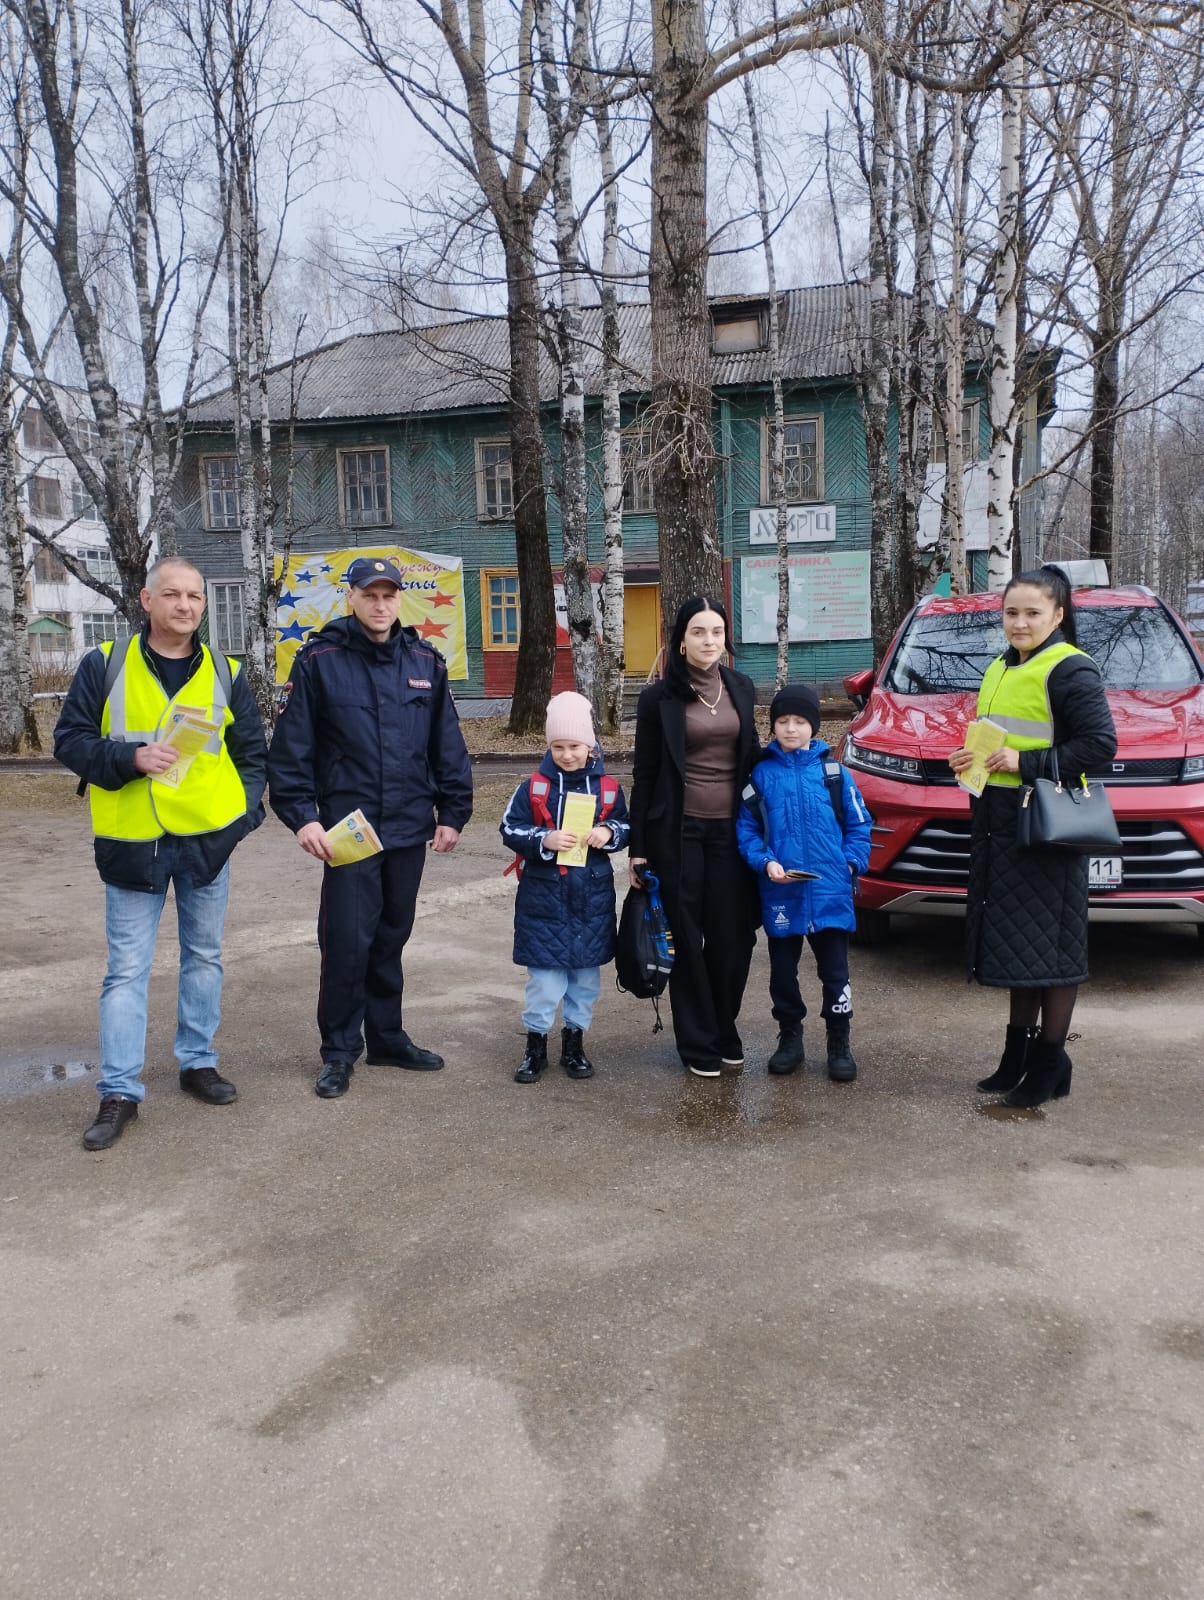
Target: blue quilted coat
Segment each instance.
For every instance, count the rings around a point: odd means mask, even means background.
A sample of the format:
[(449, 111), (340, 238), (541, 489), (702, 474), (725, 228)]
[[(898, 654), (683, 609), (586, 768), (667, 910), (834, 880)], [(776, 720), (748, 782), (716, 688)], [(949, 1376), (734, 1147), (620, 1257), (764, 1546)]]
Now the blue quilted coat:
[[(499, 828), (504, 843), (522, 858), (522, 874), (516, 897), (513, 962), (529, 968), (568, 970), (600, 966), (614, 959), (616, 929), (616, 895), (611, 854), (626, 845), (629, 831), (626, 803), (621, 788), (606, 824), (612, 829), (612, 842), (603, 850), (590, 848), (585, 867), (570, 867), (562, 873), (556, 859), (541, 848), (547, 826), (533, 815), (528, 780), (522, 782), (511, 797)], [(554, 827), (559, 827), (566, 795), (573, 793), (599, 794), (599, 780), (605, 768), (598, 756), (577, 772), (562, 772), (548, 751), (538, 770), (552, 783), (547, 805)]]
[[(785, 753), (774, 739), (753, 772), (752, 781), (762, 797), (769, 824), (769, 842), (762, 837), (760, 822), (743, 803), (737, 818), (737, 840), (744, 859), (758, 875), (764, 929), (770, 937), (807, 934), (829, 928), (854, 929), (855, 923), (851, 876), (865, 870), (869, 860), (871, 816), (850, 773), (841, 767), (845, 820), (843, 835), (825, 782), (823, 764), (830, 754), (828, 745), (815, 739), (807, 748)], [(764, 873), (770, 859), (785, 867), (817, 873), (817, 881), (772, 883)]]

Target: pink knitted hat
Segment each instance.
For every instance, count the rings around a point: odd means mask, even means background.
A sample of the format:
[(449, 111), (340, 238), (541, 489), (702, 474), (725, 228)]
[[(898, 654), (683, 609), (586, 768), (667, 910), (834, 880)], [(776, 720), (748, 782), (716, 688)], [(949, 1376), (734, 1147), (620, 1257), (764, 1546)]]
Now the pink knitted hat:
[(587, 698), (575, 692), (564, 692), (554, 696), (550, 701), (547, 708), (545, 729), (546, 739), (549, 744), (555, 740), (564, 740), (587, 745), (592, 748), (595, 742), (591, 703)]

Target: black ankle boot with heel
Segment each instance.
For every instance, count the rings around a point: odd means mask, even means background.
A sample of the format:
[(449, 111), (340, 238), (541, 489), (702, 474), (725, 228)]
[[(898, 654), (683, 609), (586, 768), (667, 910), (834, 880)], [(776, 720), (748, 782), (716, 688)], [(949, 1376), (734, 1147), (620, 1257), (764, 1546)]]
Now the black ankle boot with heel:
[(1005, 1105), (1023, 1108), (1034, 1108), (1050, 1100), (1069, 1096), (1071, 1086), (1072, 1064), (1061, 1040), (1052, 1041), (1042, 1038), (1030, 1044), (1027, 1058), (1028, 1066), (1022, 1082), (1005, 1096)]
[(1040, 1028), (1034, 1025), (1022, 1025), (1008, 1024), (1006, 1031), (1005, 1047), (997, 1068), (994, 1073), (976, 1083), (977, 1090), (984, 1093), (1006, 1093), (1017, 1087), (1025, 1076), (1029, 1052), (1032, 1046), (1040, 1037)]

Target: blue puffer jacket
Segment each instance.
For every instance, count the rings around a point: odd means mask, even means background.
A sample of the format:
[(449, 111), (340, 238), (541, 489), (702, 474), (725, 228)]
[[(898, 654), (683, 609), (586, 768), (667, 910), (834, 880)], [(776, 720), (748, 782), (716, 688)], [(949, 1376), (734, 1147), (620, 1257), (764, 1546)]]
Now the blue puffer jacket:
[[(513, 793), (499, 828), (504, 843), (522, 857), (523, 868), (516, 899), (513, 961), (531, 968), (569, 970), (599, 966), (614, 958), (616, 925), (616, 894), (610, 854), (626, 845), (629, 831), (626, 803), (621, 788), (605, 824), (612, 830), (612, 842), (603, 850), (590, 848), (585, 867), (570, 867), (562, 873), (556, 859), (541, 848), (548, 827), (533, 814), (527, 779)], [(576, 772), (562, 772), (548, 751), (538, 770), (552, 784), (547, 805), (554, 827), (559, 827), (566, 795), (576, 792), (598, 795), (604, 764), (597, 756)]]
[[(763, 839), (760, 821), (742, 804), (737, 820), (737, 837), (742, 856), (758, 875), (762, 904), (763, 926), (770, 937), (805, 934), (828, 928), (855, 928), (852, 876), (865, 870), (869, 860), (871, 817), (851, 774), (841, 768), (846, 826), (842, 834), (824, 778), (823, 764), (830, 754), (828, 745), (814, 739), (807, 748), (785, 753), (774, 739), (753, 772), (752, 781), (762, 797), (769, 825), (769, 841)], [(817, 881), (771, 883), (764, 871), (771, 859), (785, 868), (818, 873)]]

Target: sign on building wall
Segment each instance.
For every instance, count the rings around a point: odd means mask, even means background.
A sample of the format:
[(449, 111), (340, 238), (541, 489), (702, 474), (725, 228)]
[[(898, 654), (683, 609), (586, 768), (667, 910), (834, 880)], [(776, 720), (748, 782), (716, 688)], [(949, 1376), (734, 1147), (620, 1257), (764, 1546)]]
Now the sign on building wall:
[[(963, 513), (965, 529), (965, 546), (967, 551), (987, 550), (989, 544), (987, 525), (987, 510), (989, 485), (987, 462), (975, 461), (965, 467), (963, 475)], [(918, 515), (917, 545), (924, 550), (935, 544), (939, 536), (942, 506), (945, 488), (946, 468), (943, 464), (929, 465)]]
[[(799, 642), (868, 638), (870, 634), (869, 552), (826, 552), (788, 557), (790, 579), (789, 640)], [(776, 643), (778, 564), (776, 554), (741, 559), (741, 640), (745, 643)]]
[[(459, 558), (394, 547), (363, 547), (292, 555), (280, 593), (277, 614), (276, 682), (286, 682), (295, 654), (309, 634), (346, 612), (346, 573), (351, 561), (361, 557), (380, 557), (398, 565), (404, 582), (399, 611), (401, 624), (413, 627), (446, 658), (451, 679), (467, 679), (462, 562)], [(282, 565), (277, 557), (275, 570), (279, 576)]]
[[(787, 513), (787, 538), (789, 543), (801, 543), (830, 541), (836, 539), (836, 513), (834, 505), (792, 506)], [(755, 507), (750, 510), (749, 540), (751, 544), (777, 544), (776, 513), (775, 508)]]

